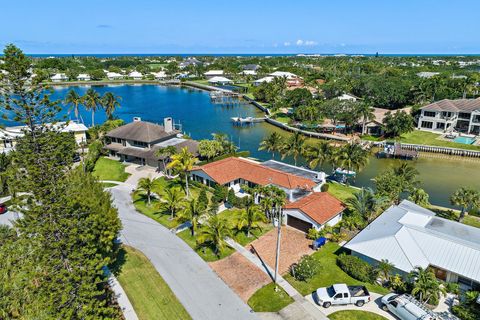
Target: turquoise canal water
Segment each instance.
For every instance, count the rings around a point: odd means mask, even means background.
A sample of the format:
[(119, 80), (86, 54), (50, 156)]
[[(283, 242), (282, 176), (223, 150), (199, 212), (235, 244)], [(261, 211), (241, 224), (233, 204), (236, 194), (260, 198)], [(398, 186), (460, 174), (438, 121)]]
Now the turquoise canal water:
[[(122, 98), (121, 106), (114, 114), (127, 122), (131, 122), (133, 117), (137, 116), (147, 121), (162, 123), (164, 117), (171, 116), (175, 121), (181, 123), (183, 131), (195, 139), (211, 138), (211, 133), (218, 132), (226, 133), (243, 150), (249, 150), (252, 156), (263, 160), (272, 159), (272, 154), (258, 150), (258, 145), (263, 138), (274, 131), (284, 133), (279, 129), (265, 123), (259, 123), (249, 127), (242, 128), (233, 126), (230, 121), (230, 117), (262, 116), (261, 112), (252, 105), (244, 105), (231, 108), (222, 107), (211, 103), (208, 93), (194, 89), (165, 87), (154, 85), (123, 85), (119, 86), (99, 86), (95, 88), (101, 93), (110, 91)], [(420, 178), (424, 188), (430, 195), (430, 200), (434, 205), (449, 206), (449, 197), (459, 186), (468, 186), (480, 189), (480, 160), (465, 158), (431, 157), (423, 154), (418, 160), (411, 162), (420, 173)], [(378, 159), (372, 156), (367, 167), (360, 172), (354, 184), (358, 186), (373, 186), (372, 178), (385, 169), (399, 164), (401, 160), (383, 159)], [(62, 98), (70, 88), (64, 87), (55, 87), (55, 97)], [(102, 123), (105, 119), (105, 114), (101, 111), (96, 113), (95, 119), (96, 123)], [(81, 109), (81, 114), (86, 124), (90, 124), (90, 113)], [(82, 95), (89, 87), (74, 87)], [(332, 168), (325, 168), (328, 174)], [(284, 161), (292, 162), (291, 158)]]

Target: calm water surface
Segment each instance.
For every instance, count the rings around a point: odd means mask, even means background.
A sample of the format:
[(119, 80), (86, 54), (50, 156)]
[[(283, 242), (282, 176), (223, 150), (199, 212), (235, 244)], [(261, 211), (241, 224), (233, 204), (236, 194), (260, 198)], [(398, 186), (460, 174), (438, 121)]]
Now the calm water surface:
[[(162, 123), (164, 117), (170, 116), (182, 124), (183, 131), (195, 139), (211, 138), (211, 133), (216, 132), (226, 133), (243, 150), (249, 150), (252, 157), (264, 160), (270, 159), (273, 155), (262, 151), (258, 151), (258, 145), (263, 138), (272, 132), (281, 130), (265, 123), (260, 123), (250, 127), (239, 128), (232, 125), (230, 121), (231, 117), (262, 116), (261, 112), (253, 106), (245, 105), (232, 108), (227, 108), (211, 103), (207, 92), (183, 88), (174, 88), (152, 85), (120, 85), (116, 86), (98, 86), (94, 88), (102, 94), (108, 90), (122, 98), (121, 106), (114, 114), (127, 122), (131, 122), (133, 117), (137, 116), (147, 121)], [(430, 201), (434, 204), (445, 206), (450, 206), (448, 198), (460, 186), (469, 186), (480, 189), (480, 160), (459, 158), (457, 159), (426, 156), (422, 155), (418, 160), (411, 162), (420, 173), (420, 178), (424, 188), (430, 195)], [(360, 172), (355, 183), (359, 186), (374, 186), (371, 179), (383, 170), (399, 164), (400, 160), (378, 159), (372, 156), (367, 167)], [(62, 99), (70, 88), (64, 87), (56, 87), (54, 97)], [(81, 109), (81, 115), (87, 125), (91, 122), (91, 113)], [(100, 111), (95, 114), (95, 123), (102, 123), (106, 118), (104, 113)], [(89, 87), (74, 87), (82, 95)], [(292, 158), (284, 160), (292, 163)], [(329, 172), (330, 168), (324, 168)]]

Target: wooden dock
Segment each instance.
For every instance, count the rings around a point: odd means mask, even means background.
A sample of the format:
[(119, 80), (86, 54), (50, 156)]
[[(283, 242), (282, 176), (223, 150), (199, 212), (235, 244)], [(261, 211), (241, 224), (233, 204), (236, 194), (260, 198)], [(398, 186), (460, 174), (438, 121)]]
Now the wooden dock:
[(402, 144), (397, 142), (393, 142), (395, 143), (384, 143), (383, 148), (384, 149), (378, 152), (377, 153), (377, 157), (382, 158), (392, 158), (408, 160), (413, 160), (418, 158), (418, 151), (416, 150), (411, 150), (402, 148)]
[(238, 126), (252, 125), (255, 123), (257, 123), (265, 121), (265, 118), (263, 117), (264, 118), (245, 117), (246, 118), (238, 117), (232, 117), (231, 120), (233, 124), (233, 125)]

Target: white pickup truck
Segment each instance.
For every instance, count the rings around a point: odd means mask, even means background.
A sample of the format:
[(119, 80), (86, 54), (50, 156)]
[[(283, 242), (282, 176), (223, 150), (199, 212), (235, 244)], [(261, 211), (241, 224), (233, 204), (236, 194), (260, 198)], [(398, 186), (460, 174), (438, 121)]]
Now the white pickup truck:
[(339, 305), (354, 304), (359, 307), (361, 307), (366, 303), (370, 302), (370, 295), (366, 287), (362, 286), (348, 286), (345, 284), (334, 284), (334, 285), (317, 289), (313, 294), (313, 297), (316, 303), (326, 308), (330, 307), (332, 305)]
[(435, 313), (428, 308), (413, 297), (407, 294), (398, 295), (398, 294), (391, 293), (384, 296), (381, 300), (383, 305), (383, 309), (389, 311), (400, 319), (403, 320), (453, 320), (458, 318), (450, 314)]

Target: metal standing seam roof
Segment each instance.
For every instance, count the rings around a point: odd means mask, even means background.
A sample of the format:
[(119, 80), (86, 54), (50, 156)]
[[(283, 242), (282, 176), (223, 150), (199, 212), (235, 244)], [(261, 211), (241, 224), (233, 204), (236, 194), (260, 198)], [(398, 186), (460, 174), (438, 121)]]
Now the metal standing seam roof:
[(480, 282), (480, 233), (480, 229), (438, 217), (432, 212), (404, 199), (400, 205), (391, 207), (387, 210), (345, 245), (346, 248), (377, 260), (388, 259), (396, 268), (405, 272), (410, 272), (416, 266), (426, 267), (430, 265), (447, 270), (476, 281)]

